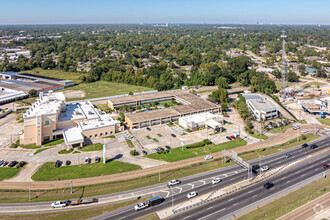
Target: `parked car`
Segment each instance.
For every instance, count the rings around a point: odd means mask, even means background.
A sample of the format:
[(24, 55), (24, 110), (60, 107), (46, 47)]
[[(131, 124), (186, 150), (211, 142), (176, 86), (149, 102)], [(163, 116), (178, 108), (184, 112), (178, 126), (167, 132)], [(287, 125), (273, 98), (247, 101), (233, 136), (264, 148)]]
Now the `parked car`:
[(159, 151), (164, 151), (164, 148), (160, 147), (158, 147)]
[(172, 180), (168, 182), (168, 185), (171, 186), (176, 185), (181, 183), (181, 181), (179, 180)]
[(262, 172), (269, 170), (269, 166), (263, 166), (261, 169)]
[(149, 131), (151, 131), (151, 128), (147, 127), (146, 129)]
[(304, 144), (300, 146), (303, 148), (305, 148), (309, 146), (307, 145), (309, 144), (305, 143)]
[(230, 136), (231, 139), (235, 140), (237, 138), (234, 136)]
[(302, 129), (302, 133), (308, 133), (310, 131), (307, 129)]
[(99, 163), (100, 161), (100, 157), (96, 156), (95, 159), (95, 163)]
[(176, 135), (172, 133), (171, 136), (175, 138), (176, 136)]
[(312, 149), (317, 148), (319, 146), (315, 144), (313, 144), (309, 147)]
[(198, 195), (195, 191), (188, 193), (187, 196), (188, 199), (195, 197)]
[(220, 178), (216, 178), (212, 180), (212, 184), (216, 184), (221, 182), (222, 180)]
[[(56, 168), (61, 166), (62, 165), (62, 161), (58, 160), (55, 162), (55, 166)], [(10, 163), (9, 167), (11, 165)]]
[(268, 189), (274, 186), (274, 183), (270, 182), (268, 182), (263, 186), (267, 189)]
[(292, 154), (288, 153), (284, 155), (286, 156), (284, 157), (288, 158), (292, 156)]
[(70, 160), (66, 160), (66, 166), (67, 166), (71, 165), (71, 161)]
[(169, 146), (165, 146), (166, 149), (170, 150), (172, 148)]
[(224, 115), (224, 117), (229, 117), (227, 118), (231, 117), (228, 115)]
[(91, 158), (87, 157), (85, 159), (85, 164), (87, 164), (91, 163)]
[(9, 162), (8, 161), (4, 161), (4, 163), (0, 166), (5, 167)]
[(286, 124), (285, 122), (281, 122), (281, 123), (284, 127)]
[(207, 155), (203, 157), (205, 158), (203, 159), (208, 160), (213, 159), (213, 156), (209, 155)]
[(270, 129), (273, 128), (272, 125), (270, 125), (266, 126)]
[(253, 164), (252, 169), (256, 170), (254, 169), (259, 169), (261, 167), (258, 165), (254, 165)]
[(278, 127), (277, 123), (273, 123), (273, 126), (274, 128)]
[(143, 150), (142, 149), (142, 154), (145, 155), (147, 155), (147, 151)]
[(155, 153), (156, 152), (159, 152), (159, 149), (158, 148), (154, 148)]
[(330, 128), (323, 128), (327, 131), (330, 131)]
[(329, 164), (325, 164), (324, 163), (323, 168), (326, 169), (330, 168), (330, 165)]
[(227, 136), (226, 137), (228, 140), (232, 140), (231, 137)]

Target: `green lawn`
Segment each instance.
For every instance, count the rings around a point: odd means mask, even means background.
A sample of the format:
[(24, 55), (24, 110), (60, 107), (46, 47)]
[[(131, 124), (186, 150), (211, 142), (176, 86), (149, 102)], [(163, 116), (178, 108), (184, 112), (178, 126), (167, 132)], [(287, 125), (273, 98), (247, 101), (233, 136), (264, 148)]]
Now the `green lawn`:
[(103, 162), (87, 164), (79, 165), (68, 166), (64, 166), (57, 168), (54, 167), (54, 162), (48, 162), (43, 165), (31, 178), (35, 181), (61, 180), (66, 180), (91, 177), (119, 173), (140, 169), (141, 167), (137, 165), (122, 162), (115, 160), (114, 161), (110, 161), (105, 164)]
[(99, 151), (103, 149), (103, 145), (100, 143), (95, 143), (97, 144), (93, 144), (85, 146), (80, 149), (82, 151)]
[(129, 148), (134, 148), (134, 145), (131, 140), (126, 140), (126, 142)]
[(158, 143), (159, 142), (158, 139), (154, 138), (153, 139), (155, 143)]
[(8, 179), (14, 177), (20, 170), (20, 169), (8, 167), (0, 167), (0, 181), (5, 180), (3, 179)]
[(38, 149), (38, 150), (34, 152), (34, 156), (35, 155), (45, 150), (49, 149), (51, 148), (41, 148), (43, 149)]
[[(281, 90), (282, 82), (275, 82), (275, 83), (277, 90)], [(295, 83), (294, 82), (291, 82), (287, 83), (287, 86), (291, 86)]]
[(46, 147), (56, 145), (61, 144), (65, 141), (63, 140), (52, 140), (54, 141), (50, 141), (42, 145)]
[(318, 121), (324, 125), (326, 125), (330, 126), (330, 118), (324, 118), (320, 119), (322, 118), (317, 118)]
[(318, 86), (319, 84), (319, 86), (324, 85), (325, 85), (325, 83), (319, 82), (310, 82), (308, 83), (303, 85), (302, 88), (306, 88), (311, 86), (314, 85)]
[(292, 126), (291, 124), (287, 124), (287, 125), (280, 127), (278, 127), (270, 129), (269, 128), (269, 132), (274, 134), (281, 133), (285, 132), (286, 130), (292, 127)]
[(330, 181), (326, 178), (321, 178), (317, 180), (288, 194), (257, 208), (250, 212), (235, 219), (238, 220), (252, 220), (259, 219), (274, 220), (307, 203), (323, 195), (329, 191), (330, 187)]
[(204, 147), (194, 148), (190, 148), (188, 149), (185, 145), (183, 148), (183, 152), (181, 147), (175, 148), (171, 150), (171, 154), (170, 152), (163, 154), (154, 153), (144, 156), (146, 157), (154, 159), (163, 160), (168, 162), (172, 162), (176, 161), (190, 158), (208, 154), (211, 153), (217, 152), (225, 149), (229, 149), (234, 148), (240, 146), (246, 145), (247, 143), (245, 140), (241, 139), (237, 139), (235, 140), (230, 141), (217, 145), (212, 144), (210, 145), (205, 145)]
[(36, 146), (36, 144), (31, 144), (29, 145), (20, 145), (21, 148), (30, 149), (34, 149), (41, 148), (41, 146)]
[(31, 74), (43, 76), (56, 78), (61, 79), (72, 80), (76, 83), (78, 83), (80, 82), (79, 78), (85, 74), (80, 73), (70, 72), (66, 72), (62, 70), (44, 70), (41, 68), (36, 68), (32, 70), (21, 71), (24, 73), (29, 73)]
[(149, 135), (145, 137), (150, 140), (152, 138), (149, 136)]
[[(83, 83), (73, 87), (71, 87), (60, 91), (73, 90), (81, 90), (85, 92), (86, 94), (86, 99), (101, 97), (108, 96), (112, 96), (116, 95), (127, 94), (131, 91), (134, 93), (136, 92), (149, 91), (154, 89), (150, 88), (139, 86), (110, 82), (104, 81), (96, 81), (98, 82), (87, 83)], [(82, 98), (76, 98), (74, 99), (67, 99), (70, 100), (77, 100)]]
[(258, 135), (254, 133), (252, 134), (248, 134), (251, 136), (258, 139), (264, 140), (268, 139), (268, 136), (267, 136), (263, 134), (260, 135), (259, 133)]
[(73, 149), (69, 149), (69, 150), (64, 149), (62, 150), (61, 150), (57, 153), (60, 154), (68, 154), (73, 152)]
[(113, 135), (109, 135), (111, 136), (102, 137), (105, 138), (117, 138)]

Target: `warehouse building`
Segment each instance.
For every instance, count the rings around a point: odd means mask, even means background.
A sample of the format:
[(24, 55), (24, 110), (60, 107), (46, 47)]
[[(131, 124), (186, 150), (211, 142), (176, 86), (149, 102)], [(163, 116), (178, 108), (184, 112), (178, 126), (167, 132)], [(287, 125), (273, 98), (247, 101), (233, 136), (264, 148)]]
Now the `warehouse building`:
[(65, 103), (65, 97), (62, 92), (54, 93), (50, 90), (48, 94), (40, 93), (39, 98), (27, 111), (23, 116), (24, 120), (24, 132), (20, 138), (20, 143), (24, 145), (34, 144), (39, 145), (47, 141), (64, 138), (65, 143), (68, 147), (79, 146), (83, 146), (85, 139), (89, 138), (102, 137), (113, 134), (117, 131), (122, 131), (123, 129), (119, 121), (115, 120), (112, 115), (106, 114), (93, 106), (90, 102)]
[(200, 98), (194, 95), (184, 91), (180, 90), (172, 90), (170, 91), (156, 92), (152, 93), (137, 95), (114, 98), (108, 100), (109, 107), (114, 108), (126, 105), (136, 106), (148, 104), (155, 102), (155, 101), (160, 102), (169, 101), (173, 99), (182, 104), (182, 105), (172, 107), (168, 108), (160, 109), (126, 115), (125, 121), (128, 126), (133, 129), (146, 127), (163, 124), (176, 121), (181, 117), (194, 114), (203, 113), (203, 112), (218, 113), (220, 112), (220, 106)]
[(221, 126), (223, 122), (223, 116), (221, 115), (215, 115), (211, 113), (207, 112), (196, 114), (195, 114), (182, 117), (179, 118), (179, 125), (186, 129), (188, 129), (192, 131), (196, 131), (205, 128), (210, 128), (214, 130), (215, 132), (222, 131), (222, 127)]
[(245, 97), (247, 105), (249, 109), (254, 116), (258, 121), (263, 121), (278, 117), (278, 111), (275, 105), (260, 94), (252, 93), (242, 93), (243, 97)]

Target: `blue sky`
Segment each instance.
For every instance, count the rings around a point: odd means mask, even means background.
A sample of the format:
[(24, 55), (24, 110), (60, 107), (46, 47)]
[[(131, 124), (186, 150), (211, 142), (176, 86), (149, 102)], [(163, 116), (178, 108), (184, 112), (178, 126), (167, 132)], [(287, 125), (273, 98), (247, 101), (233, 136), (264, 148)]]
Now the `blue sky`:
[(330, 0), (55, 0), (51, 1), (47, 0), (0, 0), (0, 24), (78, 24), (101, 23), (210, 23), (235, 23), (244, 24), (259, 23), (288, 24), (330, 24)]

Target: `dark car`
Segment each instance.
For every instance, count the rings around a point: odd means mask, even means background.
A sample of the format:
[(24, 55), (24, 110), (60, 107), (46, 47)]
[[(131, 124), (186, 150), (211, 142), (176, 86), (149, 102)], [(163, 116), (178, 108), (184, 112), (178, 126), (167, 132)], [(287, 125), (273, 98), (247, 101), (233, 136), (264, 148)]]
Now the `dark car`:
[(309, 147), (312, 149), (319, 147), (315, 144), (313, 144)]
[(95, 163), (99, 163), (100, 161), (100, 157), (96, 156), (95, 159)]
[(171, 135), (172, 137), (176, 137), (176, 135), (172, 133)]
[(5, 167), (9, 162), (8, 161), (4, 161), (4, 163), (0, 166)]
[(291, 157), (293, 155), (289, 153), (288, 153), (284, 156), (287, 158)]
[(67, 166), (71, 165), (71, 161), (69, 160), (66, 161), (66, 166)]
[(58, 160), (55, 162), (55, 166), (56, 168), (61, 166), (62, 165), (62, 161)]
[(159, 149), (158, 148), (154, 148), (155, 152), (159, 152)]
[(151, 131), (151, 128), (147, 127), (146, 129), (149, 131)]
[(85, 160), (85, 164), (87, 164), (91, 163), (91, 158), (86, 157)]
[(308, 146), (308, 144), (306, 143), (300, 146), (303, 148), (309, 147)]
[(330, 168), (330, 165), (329, 164), (325, 164), (324, 163), (323, 168), (326, 169)]
[(227, 136), (226, 137), (228, 140), (232, 140), (231, 137)]
[(147, 155), (148, 154), (147, 151), (143, 150), (142, 151), (143, 155)]
[(259, 169), (261, 167), (258, 165), (254, 165), (253, 164), (252, 169), (256, 170), (254, 169)]
[(166, 149), (170, 150), (172, 148), (169, 146), (165, 146)]
[(263, 186), (267, 189), (268, 189), (274, 186), (274, 183), (270, 182), (268, 182)]
[(165, 149), (161, 147), (158, 147), (159, 151), (164, 151)]

